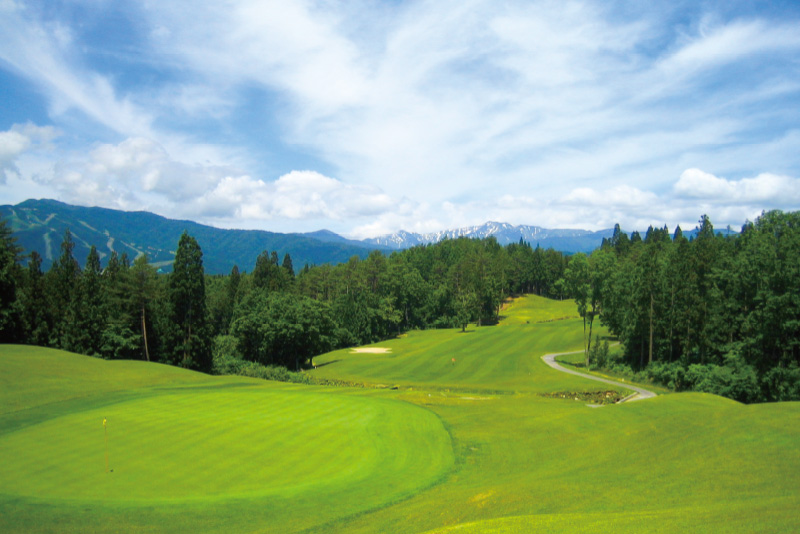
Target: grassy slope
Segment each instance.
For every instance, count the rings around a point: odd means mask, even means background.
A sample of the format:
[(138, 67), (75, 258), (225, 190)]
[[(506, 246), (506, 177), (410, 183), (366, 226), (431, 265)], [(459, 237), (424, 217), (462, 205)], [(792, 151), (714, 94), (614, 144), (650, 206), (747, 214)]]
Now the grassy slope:
[(582, 349), (582, 320), (577, 318), (553, 321), (554, 317), (574, 316), (574, 303), (554, 301), (532, 296), (520, 299), (504, 311), (506, 319), (496, 327), (472, 327), (464, 333), (451, 330), (413, 331), (403, 338), (381, 342), (378, 346), (392, 349), (388, 354), (354, 353), (348, 348), (315, 358), (315, 376), (362, 382), (481, 392), (540, 392), (598, 390), (598, 384), (550, 371), (540, 357), (549, 352), (561, 352)]
[[(580, 349), (582, 324), (578, 319), (534, 325), (537, 316), (553, 318), (564, 304), (529, 297), (505, 312), (510, 318), (498, 327), (480, 328), (466, 335), (449, 332), (419, 332), (401, 340), (379, 344), (393, 348), (392, 355), (334, 353), (317, 360), (335, 362), (315, 370), (327, 376), (418, 385), (401, 397), (436, 412), (448, 425), (456, 445), (458, 467), (450, 480), (412, 499), (352, 521), (336, 523), (335, 532), (447, 532), (605, 532), (609, 530), (727, 532), (796, 532), (800, 482), (800, 403), (747, 406), (706, 394), (677, 394), (636, 403), (593, 409), (575, 401), (543, 399), (529, 394), (540, 391), (593, 389), (604, 386), (540, 366), (542, 353)], [(515, 395), (470, 394), (470, 389), (479, 383), (485, 391), (515, 391)], [(450, 390), (435, 388), (437, 371)], [(457, 369), (463, 362), (469, 371), (461, 374)], [(456, 366), (449, 360), (456, 353)]]
[[(2, 346), (0, 369), (27, 369), (3, 388), (4, 414), (0, 416), (0, 457), (11, 460), (0, 464), (0, 532), (69, 531), (119, 531), (149, 529), (169, 531), (243, 531), (280, 525), (282, 530), (296, 530), (396, 501), (440, 480), (454, 463), (450, 438), (435, 415), (410, 404), (349, 394), (348, 390), (312, 388), (227, 377), (216, 378), (168, 367), (127, 362), (106, 362), (46, 349)], [(108, 422), (109, 463), (112, 473), (105, 470), (104, 417)], [(30, 406), (10, 408), (6, 400), (28, 397)], [(26, 394), (41, 376), (41, 399)], [(51, 375), (54, 368), (65, 374), (58, 381)], [(85, 387), (99, 388), (89, 396)], [(25, 358), (36, 365), (24, 366)]]
[[(111, 488), (111, 504), (91, 498), (99, 489), (73, 488), (85, 495), (79, 499), (63, 499), (63, 490), (46, 478), (68, 478), (63, 465), (52, 465), (39, 476), (38, 498), (0, 496), (0, 530), (7, 531), (84, 530), (88, 523), (100, 531), (134, 530), (291, 532), (301, 530), (331, 532), (605, 532), (611, 530), (653, 532), (795, 532), (800, 525), (795, 512), (800, 506), (800, 403), (747, 406), (705, 394), (674, 394), (636, 403), (592, 409), (579, 402), (538, 397), (535, 392), (592, 389), (604, 386), (554, 371), (541, 363), (540, 354), (581, 348), (581, 321), (573, 320), (536, 324), (537, 317), (550, 318), (561, 313), (560, 304), (529, 297), (509, 308), (506, 323), (461, 334), (454, 331), (419, 332), (381, 345), (393, 347), (393, 354), (351, 354), (346, 350), (320, 357), (315, 373), (332, 378), (401, 385), (395, 390), (264, 385), (202, 377), (199, 383), (167, 389), (142, 383), (126, 394), (109, 392), (121, 414), (108, 417), (117, 433), (118, 417), (146, 413), (178, 394), (187, 404), (194, 399), (203, 406), (178, 408), (183, 414), (207, 411), (222, 417), (195, 414), (209, 428), (199, 437), (192, 424), (146, 423), (171, 434), (168, 440), (131, 444), (135, 451), (182, 442), (185, 450), (169, 462), (149, 453), (163, 468), (176, 465), (194, 481), (146, 482), (163, 499), (145, 505), (120, 498), (127, 491), (139, 491), (145, 477), (128, 482), (128, 489)], [(293, 470), (303, 463), (291, 451), (304, 443), (286, 444), (286, 427), (268, 426), (282, 437), (264, 449), (258, 448), (267, 431), (250, 438), (235, 422), (243, 413), (285, 418), (287, 410), (293, 423), (301, 424), (313, 446), (303, 452), (321, 459), (318, 467), (290, 477), (277, 468), (265, 470), (275, 479), (274, 493), (258, 489), (258, 481), (240, 464), (249, 451), (262, 451), (268, 460)], [(80, 398), (22, 411), (48, 410), (47, 423), (2, 431), (9, 414), (0, 417), (0, 446), (13, 446), (15, 454), (48, 437), (47, 425), (74, 426), (83, 415), (97, 427), (99, 416), (112, 413), (95, 398)], [(329, 469), (348, 434), (371, 433), (356, 422), (362, 414), (383, 409), (378, 418), (387, 420), (372, 432), (373, 440), (394, 445), (378, 454), (390, 463), (339, 483)], [(205, 465), (206, 477), (180, 465), (185, 456), (201, 465), (205, 454), (217, 455)], [(7, 466), (0, 471), (0, 481), (15, 480), (20, 494), (28, 482)], [(129, 469), (112, 449), (115, 474), (128, 476)], [(219, 432), (250, 443), (242, 450), (216, 436)], [(314, 415), (330, 408), (331, 416), (312, 417), (307, 409), (285, 409), (296, 404), (312, 406)], [(203, 484), (217, 484), (231, 498), (210, 495)], [(333, 421), (334, 433), (322, 421), (350, 410), (354, 415)], [(214, 482), (229, 470), (238, 476)], [(55, 419), (54, 407), (63, 407), (63, 418)], [(259, 413), (256, 399), (270, 406)], [(260, 456), (246, 463), (258, 467)], [(451, 436), (442, 438), (441, 423)], [(424, 468), (439, 461), (431, 473)]]

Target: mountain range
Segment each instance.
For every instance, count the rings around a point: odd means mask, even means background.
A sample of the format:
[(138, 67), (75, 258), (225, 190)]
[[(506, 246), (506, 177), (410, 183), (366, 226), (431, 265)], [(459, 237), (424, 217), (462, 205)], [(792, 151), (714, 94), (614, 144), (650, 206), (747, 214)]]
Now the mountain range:
[(288, 252), (296, 269), (306, 264), (316, 264), (345, 262), (352, 256), (366, 257), (375, 246), (363, 244), (357, 246), (342, 238), (341, 242), (322, 240), (300, 234), (287, 234), (256, 230), (221, 229), (184, 220), (173, 220), (148, 212), (130, 212), (94, 207), (81, 207), (50, 200), (28, 200), (14, 206), (0, 206), (0, 218), (9, 222), (14, 236), (24, 252), (37, 251), (43, 259), (43, 269), (47, 270), (54, 260), (58, 258), (65, 231), (69, 229), (75, 244), (74, 257), (83, 265), (92, 245), (96, 247), (104, 265), (112, 252), (126, 253), (131, 260), (142, 254), (147, 254), (150, 263), (166, 271), (170, 270), (179, 238), (184, 231), (196, 238), (203, 252), (204, 269), (211, 274), (228, 274), (235, 264), (241, 270), (252, 271), (257, 257), (264, 250), (277, 251), (281, 259)]
[(195, 237), (203, 250), (205, 270), (211, 274), (228, 274), (235, 264), (242, 270), (251, 271), (259, 254), (265, 250), (276, 251), (281, 259), (286, 252), (291, 256), (296, 269), (306, 264), (340, 263), (354, 256), (364, 258), (373, 250), (388, 252), (459, 237), (482, 238), (492, 236), (502, 245), (523, 240), (534, 246), (552, 248), (567, 253), (588, 252), (598, 247), (604, 237), (610, 237), (614, 231), (554, 230), (533, 226), (514, 226), (506, 223), (488, 222), (483, 225), (423, 234), (402, 232), (363, 240), (352, 240), (326, 230), (300, 234), (277, 233), (259, 230), (221, 229), (184, 220), (174, 220), (147, 212), (129, 212), (104, 208), (75, 206), (52, 200), (28, 200), (19, 204), (0, 206), (0, 218), (9, 222), (13, 234), (26, 254), (35, 249), (43, 259), (43, 269), (47, 270), (60, 253), (60, 247), (65, 231), (69, 229), (75, 244), (74, 256), (82, 265), (92, 245), (96, 247), (104, 264), (113, 251), (126, 254), (132, 259), (146, 253), (150, 263), (165, 270), (170, 270), (178, 240), (184, 231)]
[(534, 246), (539, 246), (543, 248), (553, 248), (567, 253), (584, 252), (589, 252), (600, 246), (603, 238), (607, 238), (613, 235), (613, 229), (597, 231), (566, 229), (547, 229), (536, 226), (519, 225), (515, 226), (508, 223), (488, 222), (479, 226), (473, 226), (422, 234), (402, 231), (397, 233), (374, 238), (365, 239), (363, 242), (377, 246), (395, 249), (403, 249), (422, 244), (436, 243), (445, 239), (455, 239), (461, 237), (482, 239), (493, 236), (502, 246), (522, 240)]

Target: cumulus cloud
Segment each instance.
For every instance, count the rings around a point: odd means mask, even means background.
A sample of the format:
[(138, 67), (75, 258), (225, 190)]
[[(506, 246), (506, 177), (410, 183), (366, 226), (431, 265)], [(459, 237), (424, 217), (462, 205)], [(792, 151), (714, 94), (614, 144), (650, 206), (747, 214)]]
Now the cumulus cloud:
[(38, 173), (34, 178), (38, 183), (52, 187), (62, 200), (83, 205), (99, 205), (127, 209), (144, 209), (150, 207), (150, 201), (155, 202), (155, 207), (177, 206), (179, 213), (185, 204), (193, 201), (215, 186), (219, 180), (236, 171), (232, 168), (206, 164), (190, 164), (173, 159), (161, 145), (150, 139), (134, 137), (117, 144), (99, 144), (85, 155), (75, 152), (67, 153), (47, 172)]
[[(583, 221), (585, 227), (592, 229), (608, 228), (616, 222), (629, 229), (642, 229), (651, 225), (656, 226), (681, 224), (684, 228), (692, 228), (702, 214), (708, 214), (714, 222), (737, 227), (747, 220), (752, 220), (768, 207), (783, 209), (800, 209), (800, 180), (786, 176), (764, 173), (752, 178), (729, 180), (696, 168), (689, 168), (682, 172), (671, 188), (661, 192), (649, 191), (624, 185), (606, 189), (576, 188), (557, 201), (537, 205), (539, 213), (550, 211), (569, 213), (569, 216), (554, 215), (573, 227)], [(520, 200), (505, 199), (506, 205), (519, 205)]]
[(643, 206), (651, 206), (657, 202), (658, 198), (654, 193), (642, 190), (626, 185), (620, 185), (604, 191), (597, 191), (591, 188), (576, 188), (563, 198), (561, 202), (566, 205), (577, 205), (604, 206), (616, 208), (639, 208)]
[(393, 209), (394, 202), (387, 195), (372, 187), (359, 187), (347, 184), (313, 171), (293, 171), (270, 183), (248, 176), (226, 177), (217, 183), (216, 187), (198, 200), (201, 213), (216, 217), (234, 217), (265, 221), (279, 218), (296, 219), (316, 219), (343, 220), (374, 216)]
[(800, 180), (785, 176), (768, 173), (762, 173), (752, 178), (744, 178), (740, 180), (730, 180), (722, 178), (696, 168), (684, 170), (674, 188), (675, 193), (679, 198), (692, 199), (700, 199), (713, 204), (722, 205), (730, 204), (769, 205), (797, 208), (800, 204)]
[(48, 144), (53, 139), (59, 135), (58, 131), (51, 126), (41, 127), (31, 123), (17, 124), (7, 131), (0, 131), (0, 183), (5, 183), (11, 174), (19, 176), (19, 170), (17, 166), (17, 161), (24, 153)]
[[(101, 205), (124, 209), (150, 209), (170, 217), (189, 217), (203, 221), (227, 224), (234, 220), (266, 223), (282, 219), (292, 220), (341, 221), (374, 217), (388, 211), (403, 211), (403, 200), (396, 201), (376, 187), (369, 185), (352, 185), (314, 171), (292, 171), (272, 180), (257, 179), (231, 166), (191, 164), (175, 160), (165, 148), (151, 139), (138, 137), (127, 139), (117, 144), (100, 144), (83, 157), (74, 154), (57, 163), (51, 171), (37, 176), (38, 181), (56, 190), (62, 200), (83, 205)], [(10, 154), (21, 141), (15, 136), (9, 136), (9, 141), (5, 145)]]

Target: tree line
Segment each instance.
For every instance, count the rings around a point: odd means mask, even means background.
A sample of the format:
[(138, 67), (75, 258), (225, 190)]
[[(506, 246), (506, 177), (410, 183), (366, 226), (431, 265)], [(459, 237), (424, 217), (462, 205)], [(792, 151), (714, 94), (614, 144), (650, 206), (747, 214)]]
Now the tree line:
[(597, 317), (621, 342), (624, 365), (676, 390), (696, 390), (716, 393), (745, 402), (789, 400), (800, 400), (800, 214), (771, 211), (744, 225), (740, 234), (724, 236), (716, 233), (707, 215), (700, 219), (696, 237), (687, 240), (678, 226), (672, 235), (667, 228), (649, 228), (644, 237), (635, 231), (630, 237), (616, 228), (613, 236), (589, 256), (578, 254), (571, 259), (566, 275), (587, 328), (587, 354), (600, 354), (600, 347), (590, 339), (592, 324)]
[(52, 347), (110, 359), (144, 359), (205, 371), (213, 371), (215, 346), (234, 352), (243, 360), (295, 369), (311, 364), (314, 356), (334, 349), (379, 341), (411, 329), (440, 328), (465, 328), (469, 323), (490, 324), (498, 321), (502, 302), (511, 294), (532, 293), (554, 298), (569, 297), (563, 275), (570, 259), (558, 251), (540, 249), (522, 241), (503, 247), (495, 239), (475, 240), (462, 238), (396, 252), (388, 256), (376, 251), (363, 260), (356, 256), (338, 265), (305, 266), (297, 272), (288, 253), (281, 259), (276, 251), (262, 251), (251, 274), (234, 267), (228, 276), (205, 275), (199, 242), (184, 232), (179, 241), (171, 274), (159, 274), (144, 254), (134, 259), (113, 253), (102, 264), (97, 250), (93, 247), (82, 270), (74, 256), (74, 242), (68, 230), (62, 239), (60, 254), (46, 273), (41, 270), (42, 259), (35, 251), (23, 256), (4, 220), (0, 222), (0, 341)]
[[(800, 214), (771, 211), (744, 225), (740, 234), (719, 235), (704, 215), (690, 240), (679, 229), (649, 228), (644, 235), (623, 233), (617, 224), (613, 236), (592, 253), (569, 255), (523, 242), (502, 246), (494, 239), (453, 239), (383, 255), (380, 251), (336, 265), (305, 266), (296, 273), (291, 256), (263, 250), (250, 274), (234, 267), (229, 275), (205, 275), (199, 242), (184, 232), (179, 241), (171, 274), (159, 274), (144, 254), (134, 259), (113, 252), (102, 267), (100, 255), (92, 248), (82, 270), (73, 256), (74, 244), (67, 230), (57, 259), (46, 273), (36, 252), (23, 256), (4, 221), (0, 221), (0, 341), (53, 347), (111, 359), (144, 359), (212, 372), (215, 352), (236, 355), (236, 359), (295, 370), (311, 364), (314, 356), (334, 349), (379, 341), (412, 329), (465, 328), (469, 324), (493, 324), (499, 320), (502, 302), (512, 295), (527, 293), (553, 298), (574, 298), (583, 321), (587, 363), (641, 373), (674, 389), (708, 391), (746, 402), (800, 399)], [(597, 320), (620, 340), (622, 360), (614, 361), (593, 332)]]

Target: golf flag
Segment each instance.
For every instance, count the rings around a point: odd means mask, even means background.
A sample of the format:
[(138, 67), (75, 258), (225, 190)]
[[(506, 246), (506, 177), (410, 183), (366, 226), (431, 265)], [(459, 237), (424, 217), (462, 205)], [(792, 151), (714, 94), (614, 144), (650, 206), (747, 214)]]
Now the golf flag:
[(104, 430), (105, 452), (105, 456), (106, 472), (109, 473), (109, 460), (108, 445), (107, 422), (106, 418), (104, 416), (103, 423)]

